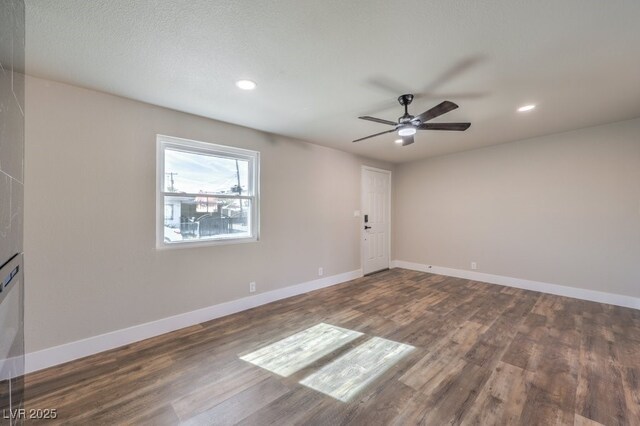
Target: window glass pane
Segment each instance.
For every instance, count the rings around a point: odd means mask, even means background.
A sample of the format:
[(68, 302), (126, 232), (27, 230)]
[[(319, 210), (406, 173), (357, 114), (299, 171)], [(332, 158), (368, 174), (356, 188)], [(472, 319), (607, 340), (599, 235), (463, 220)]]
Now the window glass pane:
[(165, 212), (170, 210), (174, 213), (170, 220), (165, 214), (164, 227), (164, 243), (175, 243), (185, 241), (203, 241), (201, 240), (244, 238), (251, 237), (251, 200), (241, 199), (218, 198), (209, 196), (164, 196)]
[(180, 193), (227, 194), (249, 195), (249, 164), (248, 160), (229, 158), (191, 152), (185, 152), (177, 150), (165, 149), (164, 180), (164, 191)]
[(173, 220), (173, 205), (171, 204), (165, 204), (164, 209), (164, 217), (165, 221), (168, 221)]

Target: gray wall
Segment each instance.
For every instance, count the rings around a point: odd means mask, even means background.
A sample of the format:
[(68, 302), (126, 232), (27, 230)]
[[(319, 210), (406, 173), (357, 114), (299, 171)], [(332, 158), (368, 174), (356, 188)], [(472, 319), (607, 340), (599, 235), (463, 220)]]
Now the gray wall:
[(24, 148), (24, 2), (19, 0), (3, 0), (0, 6), (0, 266), (14, 254), (23, 251), (23, 170)]
[(470, 262), (476, 261), (480, 272), (640, 297), (640, 119), (627, 121), (501, 145), (399, 165), (394, 176), (395, 209), (394, 220), (394, 259), (458, 269), (470, 269)]
[[(389, 165), (365, 160), (347, 153), (215, 121), (64, 84), (28, 77), (26, 97), (27, 116), (26, 139), (25, 248), (29, 255), (26, 321), (27, 352), (34, 351), (248, 296), (248, 283), (256, 280), (259, 293), (318, 279), (318, 267), (324, 267), (324, 277), (360, 269), (360, 219), (352, 214), (360, 208), (360, 170), (362, 163), (389, 169)], [(256, 150), (261, 152), (261, 240), (257, 242), (213, 247), (155, 250), (156, 166), (156, 133)]]
[[(25, 82), (24, 76), (25, 26), (24, 2), (20, 0), (1, 0), (0, 5), (0, 266), (2, 266), (16, 254), (23, 251), (23, 208), (24, 118), (24, 104)], [(3, 320), (0, 324), (0, 331), (3, 335), (1, 352), (8, 360), (0, 360), (0, 395), (0, 409), (4, 418), (10, 410), (19, 410), (23, 402), (24, 376), (24, 324), (22, 320), (24, 301), (23, 281), (17, 277), (3, 293)], [(12, 329), (17, 333), (12, 341), (7, 341)], [(16, 313), (19, 319), (15, 324)], [(11, 376), (10, 381), (4, 379)]]

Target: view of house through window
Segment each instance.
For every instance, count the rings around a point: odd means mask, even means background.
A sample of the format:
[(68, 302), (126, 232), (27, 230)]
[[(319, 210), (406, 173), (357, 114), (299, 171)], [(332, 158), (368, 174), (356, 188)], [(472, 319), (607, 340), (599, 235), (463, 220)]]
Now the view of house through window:
[(258, 152), (162, 136), (158, 136), (159, 158), (159, 210), (163, 215), (162, 232), (159, 232), (159, 245), (168, 245), (184, 243), (213, 242), (257, 239), (257, 216), (258, 208), (257, 188)]

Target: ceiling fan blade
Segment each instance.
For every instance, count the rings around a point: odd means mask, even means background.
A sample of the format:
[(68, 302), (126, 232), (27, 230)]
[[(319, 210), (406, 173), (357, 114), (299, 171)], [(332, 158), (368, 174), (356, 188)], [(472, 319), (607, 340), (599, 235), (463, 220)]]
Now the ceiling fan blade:
[(391, 130), (386, 131), (375, 134), (369, 136), (354, 140), (353, 142), (357, 142), (377, 136), (388, 133), (393, 132), (395, 132), (395, 129), (391, 129)]
[(424, 123), (419, 126), (418, 125), (418, 129), (423, 130), (440, 130), (461, 131), (465, 131), (470, 127), (471, 123), (460, 123)]
[(398, 124), (395, 122), (391, 121), (377, 118), (369, 116), (362, 116), (357, 118), (361, 119), (376, 122), (380, 123), (385, 124), (396, 126)]
[(413, 120), (418, 119), (423, 123), (427, 121), (432, 119), (458, 108), (458, 105), (452, 102), (448, 101), (443, 101), (443, 102), (432, 108), (426, 111), (414, 118)]
[(410, 136), (404, 136), (402, 137), (403, 143), (402, 141), (402, 146), (406, 146), (414, 143), (414, 136), (412, 135), (408, 135)]

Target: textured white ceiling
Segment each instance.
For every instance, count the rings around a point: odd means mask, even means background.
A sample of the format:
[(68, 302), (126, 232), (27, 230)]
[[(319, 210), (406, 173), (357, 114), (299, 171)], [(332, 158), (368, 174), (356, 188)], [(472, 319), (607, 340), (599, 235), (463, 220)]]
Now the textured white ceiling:
[[(640, 116), (640, 0), (433, 1), (325, 0), (214, 1), (206, 0), (27, 0), (27, 73), (95, 89), (179, 110), (335, 147), (379, 159), (400, 162)], [(357, 120), (362, 113), (396, 121), (402, 110), (395, 100), (402, 92), (425, 93), (409, 109), (415, 115), (446, 99), (456, 102), (461, 108), (433, 121), (472, 121), (472, 127), (467, 132), (419, 132), (414, 146), (396, 147), (393, 133), (353, 145), (350, 140), (385, 130), (385, 125)], [(259, 87), (251, 93), (238, 90), (233, 83), (240, 78), (254, 79)], [(536, 102), (539, 108), (528, 114), (515, 113), (517, 106)]]

